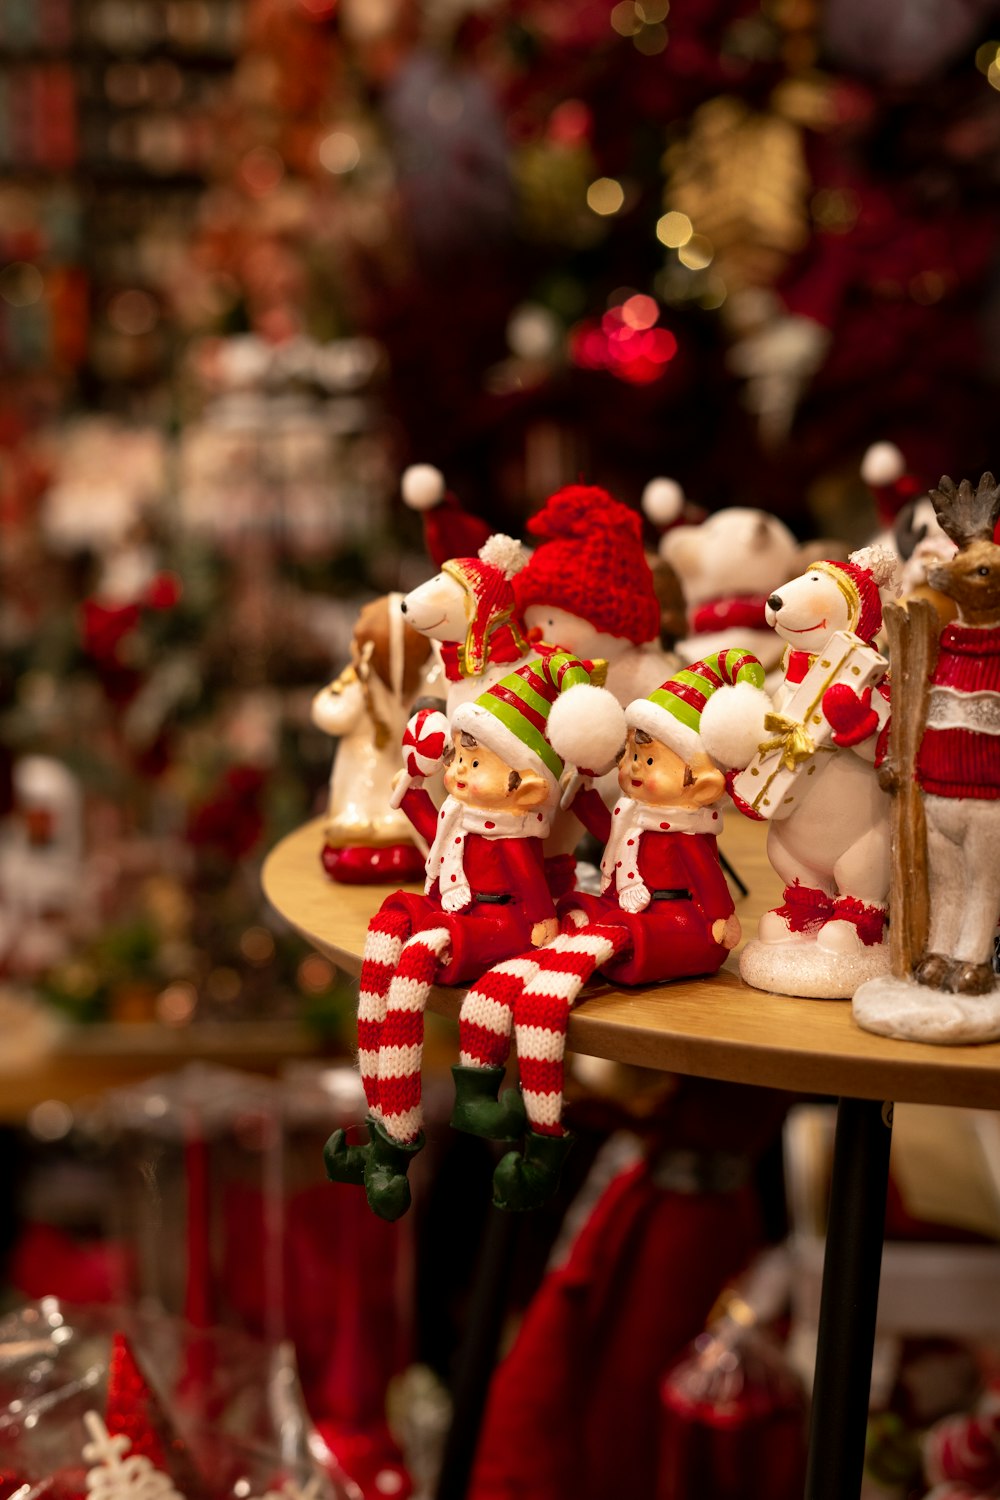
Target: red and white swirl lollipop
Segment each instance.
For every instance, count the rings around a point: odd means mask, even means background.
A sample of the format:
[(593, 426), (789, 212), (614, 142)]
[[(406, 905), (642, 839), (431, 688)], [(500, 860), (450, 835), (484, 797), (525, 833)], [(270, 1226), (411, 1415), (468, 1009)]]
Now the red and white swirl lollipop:
[(406, 726), (401, 743), (406, 774), (400, 778), (390, 798), (390, 804), (394, 809), (399, 807), (406, 793), (414, 783), (434, 774), (441, 766), (445, 749), (450, 739), (449, 723), (444, 713), (436, 709), (421, 709), (411, 717)]

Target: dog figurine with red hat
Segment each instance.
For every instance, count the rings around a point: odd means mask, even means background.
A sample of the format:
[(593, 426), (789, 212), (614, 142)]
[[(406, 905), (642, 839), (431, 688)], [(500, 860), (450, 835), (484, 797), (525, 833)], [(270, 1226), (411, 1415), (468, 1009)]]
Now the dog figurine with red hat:
[(705, 708), (701, 738), (711, 753), (745, 767), (729, 785), (736, 806), (753, 818), (768, 820), (768, 857), (785, 884), (783, 905), (763, 915), (757, 937), (740, 955), (744, 981), (759, 988), (814, 998), (845, 998), (863, 981), (885, 971), (889, 956), (884, 938), (890, 873), (889, 802), (880, 786), (874, 764), (879, 732), (888, 718), (887, 662), (872, 645), (883, 621), (880, 588), (894, 583), (895, 561), (885, 549), (869, 548), (841, 562), (820, 559), (768, 596), (766, 618), (785, 645), (782, 683), (773, 697), (745, 685), (722, 689)]
[[(492, 966), (551, 940), (557, 933), (555, 907), (544, 875), (542, 845), (558, 802), (564, 757), (601, 769), (612, 763), (624, 734), (621, 708), (608, 692), (592, 684), (587, 667), (563, 652), (527, 663), (457, 710), (451, 719), (449, 755), (443, 737), (417, 725), (413, 734), (414, 758), (399, 775), (410, 783), (401, 804), (419, 834), (430, 844), (423, 895), (397, 892), (386, 899), (369, 925), (363, 956), (358, 1012), (359, 1064), (369, 1109), (369, 1143), (349, 1146), (340, 1130), (328, 1142), (324, 1158), (331, 1180), (364, 1184), (370, 1207), (384, 1219), (397, 1219), (410, 1204), (407, 1166), (422, 1146), (421, 1070), (424, 1009), (432, 983), (456, 984), (476, 979)], [(439, 738), (446, 762), (446, 800), (438, 811), (427, 793), (411, 783), (430, 763), (424, 752)]]
[(475, 556), (453, 556), (443, 562), (439, 573), (406, 595), (400, 608), (409, 626), (437, 644), (447, 682), (447, 707), (449, 714), (538, 653), (531, 651), (515, 601), (514, 579), (528, 559), (519, 542), (498, 532), (487, 539)]
[(692, 665), (625, 710), (627, 737), (618, 765), (619, 798), (612, 811), (591, 787), (576, 793), (574, 811), (605, 847), (601, 867), (601, 895), (571, 893), (559, 904), (561, 934), (537, 953), (497, 966), (469, 990), (460, 1014), (460, 1063), (454, 1070), (458, 1098), (452, 1124), (476, 1134), (506, 1139), (514, 1095), (490, 1099), (474, 1082), (485, 1071), (503, 1069), (513, 1028), (528, 1128), (524, 1150), (504, 1156), (494, 1176), (494, 1203), (509, 1210), (537, 1207), (553, 1190), (573, 1140), (562, 1124), (564, 1054), (569, 1013), (584, 985), (597, 970), (616, 984), (637, 985), (715, 974), (742, 935), (717, 851), (725, 775), (701, 744), (699, 729), (704, 706), (721, 686), (743, 683), (760, 693), (764, 669), (752, 655), (733, 649)]
[(879, 518), (886, 528), (876, 540), (894, 551), (900, 563), (899, 591), (901, 598), (929, 597), (942, 615), (943, 624), (954, 617), (955, 610), (945, 596), (931, 589), (928, 582), (928, 570), (939, 563), (951, 561), (957, 550), (956, 545), (940, 525), (928, 488), (917, 476), (907, 470), (902, 451), (892, 442), (880, 441), (869, 446), (862, 460), (860, 474), (870, 490)]

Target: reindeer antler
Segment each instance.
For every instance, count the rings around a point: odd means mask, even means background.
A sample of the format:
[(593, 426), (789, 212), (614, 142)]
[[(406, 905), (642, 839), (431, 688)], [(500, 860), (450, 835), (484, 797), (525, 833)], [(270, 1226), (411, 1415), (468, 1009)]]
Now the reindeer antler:
[(990, 471), (982, 473), (975, 491), (968, 479), (963, 479), (957, 487), (950, 477), (943, 476), (937, 488), (930, 490), (929, 494), (941, 527), (961, 550), (976, 540), (992, 540), (995, 527), (1000, 516), (1000, 487)]

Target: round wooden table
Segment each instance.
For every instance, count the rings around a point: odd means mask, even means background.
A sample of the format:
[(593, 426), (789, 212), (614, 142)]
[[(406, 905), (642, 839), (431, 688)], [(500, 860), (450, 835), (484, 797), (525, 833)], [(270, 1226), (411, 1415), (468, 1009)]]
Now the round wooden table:
[[(625, 1063), (800, 1092), (823, 1093), (871, 1099), (1000, 1108), (1000, 1044), (946, 1048), (917, 1043), (900, 1043), (862, 1031), (852, 1020), (849, 1003), (797, 999), (766, 994), (742, 984), (735, 955), (716, 977), (633, 990), (618, 990), (599, 984), (588, 988), (570, 1019), (568, 1037), (571, 1050)], [(318, 820), (299, 829), (276, 846), (263, 867), (264, 890), (274, 907), (312, 944), (347, 972), (358, 975), (367, 922), (388, 888), (338, 886), (327, 879), (320, 866), (321, 824)], [(780, 885), (764, 854), (764, 826), (730, 815), (720, 844), (751, 891), (736, 907), (746, 934), (752, 936), (760, 913), (780, 901)], [(432, 991), (430, 1008), (457, 1018), (463, 991), (439, 987)]]
[[(634, 1065), (839, 1098), (816, 1363), (806, 1500), (851, 1500), (860, 1493), (879, 1284), (893, 1101), (1000, 1109), (1000, 1045), (945, 1047), (894, 1041), (864, 1032), (854, 1022), (847, 1001), (805, 1000), (763, 993), (741, 983), (735, 953), (717, 977), (632, 990), (596, 985), (587, 990), (569, 1020), (568, 1045), (572, 1050)], [(264, 888), (272, 904), (308, 941), (348, 972), (358, 975), (367, 924), (385, 890), (334, 885), (320, 868), (321, 824), (317, 819), (278, 843), (263, 867)], [(765, 827), (730, 815), (720, 845), (750, 891), (736, 906), (746, 934), (753, 935), (759, 914), (780, 901), (780, 885), (764, 855)], [(428, 1001), (433, 1010), (457, 1018), (463, 991), (436, 987)]]

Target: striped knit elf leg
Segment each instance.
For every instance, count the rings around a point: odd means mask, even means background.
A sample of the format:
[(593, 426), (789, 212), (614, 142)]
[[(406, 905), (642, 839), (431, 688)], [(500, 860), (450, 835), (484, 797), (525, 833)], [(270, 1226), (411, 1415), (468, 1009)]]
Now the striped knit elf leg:
[(568, 1015), (582, 988), (596, 970), (628, 942), (627, 931), (615, 926), (590, 925), (560, 936), (543, 950), (535, 977), (529, 980), (515, 1006), (515, 1032), (521, 1088), (531, 1130), (538, 1134), (560, 1136), (566, 1133), (561, 1121), (563, 1105), (564, 1061)]
[(416, 1140), (422, 1128), (421, 1075), (425, 1007), (428, 993), (450, 945), (450, 933), (446, 927), (423, 931), (411, 937), (404, 945), (388, 990), (385, 1016), (378, 1056), (378, 1094), (381, 1118), (387, 1132), (396, 1141), (407, 1144)]
[(379, 1117), (378, 1082), (378, 1054), (390, 983), (399, 960), (404, 942), (410, 934), (410, 920), (403, 912), (391, 910), (377, 912), (370, 922), (364, 946), (359, 987), (358, 1018), (358, 1063), (370, 1114)]
[(528, 954), (502, 962), (486, 973), (468, 992), (461, 1007), (459, 1025), (460, 1065), (464, 1067), (501, 1067), (505, 1065), (509, 1054), (513, 1020), (513, 1008), (520, 996), (525, 984), (537, 971), (539, 960), (538, 949)]

